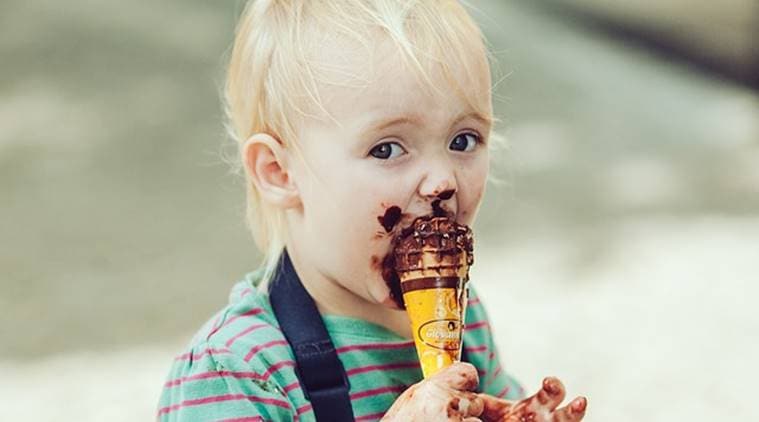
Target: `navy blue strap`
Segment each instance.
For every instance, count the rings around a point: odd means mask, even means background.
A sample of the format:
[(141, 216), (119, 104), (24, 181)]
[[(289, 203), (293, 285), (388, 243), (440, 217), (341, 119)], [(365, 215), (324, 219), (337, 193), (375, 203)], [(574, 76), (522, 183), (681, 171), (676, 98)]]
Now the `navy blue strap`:
[(278, 268), (269, 288), (270, 301), (275, 315), (283, 332), (293, 351), (297, 365), (296, 372), (306, 397), (311, 403), (317, 421), (354, 421), (349, 392), (349, 381), (315, 303), (303, 286), (286, 251), (284, 251)]
[[(270, 301), (276, 318), (295, 355), (297, 365), (296, 372), (306, 397), (311, 402), (317, 421), (354, 421), (349, 393), (350, 386), (348, 378), (314, 301), (305, 289), (294, 268), (287, 252), (284, 251), (274, 277), (269, 287)], [(462, 347), (462, 361), (469, 362), (466, 350)]]

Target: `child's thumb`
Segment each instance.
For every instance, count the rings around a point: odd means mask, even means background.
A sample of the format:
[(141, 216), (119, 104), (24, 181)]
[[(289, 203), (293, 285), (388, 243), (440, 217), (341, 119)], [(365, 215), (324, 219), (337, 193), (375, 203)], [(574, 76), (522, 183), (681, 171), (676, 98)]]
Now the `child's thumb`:
[(479, 379), (477, 371), (475, 367), (468, 363), (458, 362), (442, 370), (430, 378), (429, 381), (448, 388), (461, 391), (474, 391), (479, 383)]

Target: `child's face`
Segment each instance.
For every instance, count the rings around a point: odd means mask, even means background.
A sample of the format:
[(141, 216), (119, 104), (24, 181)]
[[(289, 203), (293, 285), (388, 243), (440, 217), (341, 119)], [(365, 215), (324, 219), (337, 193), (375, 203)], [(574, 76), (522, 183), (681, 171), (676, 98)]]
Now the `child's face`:
[[(293, 160), (292, 177), (298, 189), (302, 206), (288, 214), (291, 248), (298, 248), (298, 255), (320, 274), (369, 301), (395, 307), (381, 273), (381, 261), (389, 251), (392, 235), (419, 216), (430, 214), (432, 201), (441, 197), (440, 206), (460, 223), (471, 225), (483, 196), (489, 167), (487, 142), (491, 121), (490, 77), (486, 58), (473, 53), (471, 63), (476, 81), (463, 86), (477, 93), (477, 108), (487, 112), (479, 116), (442, 76), (435, 76), (434, 82), (439, 91), (431, 94), (403, 64), (388, 42), (378, 42), (373, 59), (365, 54), (346, 53), (344, 48), (326, 46), (320, 57), (332, 66), (340, 66), (329, 75), (334, 84), (323, 84), (318, 88), (326, 110), (335, 120), (307, 118), (299, 125), (299, 144), (304, 160)], [(366, 84), (344, 74), (367, 75)], [(397, 224), (393, 225), (395, 207), (403, 213)]]

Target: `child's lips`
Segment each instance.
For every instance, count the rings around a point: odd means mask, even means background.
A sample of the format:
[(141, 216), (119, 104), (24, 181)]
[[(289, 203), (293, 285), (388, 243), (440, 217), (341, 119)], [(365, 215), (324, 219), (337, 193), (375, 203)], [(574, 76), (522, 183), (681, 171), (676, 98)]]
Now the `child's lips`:
[[(391, 205), (385, 209), (385, 213), (376, 218), (387, 234), (394, 231), (399, 222), (403, 220), (410, 226), (418, 218), (423, 217), (423, 215), (413, 215), (403, 212), (399, 206), (395, 205)], [(451, 199), (457, 191), (454, 189), (448, 189), (438, 194), (431, 204), (430, 217), (446, 217), (455, 221), (456, 213), (450, 211), (443, 201), (447, 201)]]
[[(390, 238), (387, 254), (381, 260), (373, 258), (373, 266), (377, 266), (390, 290), (390, 299), (396, 304), (399, 309), (405, 309), (400, 288), (400, 282), (395, 267), (394, 249), (399, 239), (407, 235), (413, 230), (415, 222), (420, 219), (428, 219), (436, 217), (445, 217), (455, 222), (457, 214), (447, 209), (445, 202), (441, 205), (442, 201), (447, 201), (453, 197), (455, 190), (446, 190), (438, 195), (436, 199), (431, 203), (431, 212), (423, 215), (415, 215), (404, 213), (398, 205), (392, 205), (386, 208), (384, 214), (377, 217), (379, 223)], [(377, 233), (380, 237), (384, 237), (381, 233)]]
[[(439, 221), (441, 217), (429, 214), (417, 217), (400, 213), (400, 209), (393, 211), (380, 218), (381, 223), (392, 222), (391, 228), (385, 227), (390, 238), (388, 250), (382, 259), (373, 258), (372, 263), (380, 272), (390, 291), (390, 300), (400, 309), (405, 309), (396, 260), (402, 240), (411, 236), (416, 232), (419, 225), (424, 226), (423, 222), (432, 220)], [(471, 230), (467, 226), (461, 225), (450, 218), (443, 217), (447, 222), (445, 227), (451, 226), (457, 233), (451, 239), (459, 239), (462, 243), (457, 245), (457, 249), (467, 253), (468, 259), (468, 265), (471, 265), (472, 248), (471, 237)], [(402, 221), (405, 222), (408, 218), (412, 222), (408, 224), (398, 224)], [(401, 251), (400, 255), (405, 256), (409, 254)]]

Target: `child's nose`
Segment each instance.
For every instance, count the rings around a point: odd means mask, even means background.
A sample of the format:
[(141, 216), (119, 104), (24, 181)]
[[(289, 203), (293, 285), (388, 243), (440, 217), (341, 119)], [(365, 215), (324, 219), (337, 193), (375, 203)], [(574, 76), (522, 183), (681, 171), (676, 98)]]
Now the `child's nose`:
[(430, 170), (423, 179), (420, 184), (418, 190), (419, 195), (425, 198), (430, 199), (438, 198), (441, 194), (449, 192), (455, 192), (457, 188), (456, 178), (452, 169), (441, 166)]

